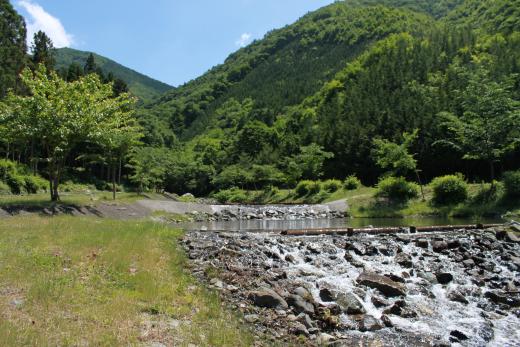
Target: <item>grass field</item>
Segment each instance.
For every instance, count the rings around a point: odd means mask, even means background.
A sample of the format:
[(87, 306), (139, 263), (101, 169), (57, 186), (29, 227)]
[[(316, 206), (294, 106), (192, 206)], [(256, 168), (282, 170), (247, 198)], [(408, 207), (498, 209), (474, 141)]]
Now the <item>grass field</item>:
[(167, 345), (187, 346), (191, 343), (200, 346), (246, 346), (252, 344), (252, 337), (238, 322), (238, 318), (224, 308), (217, 295), (198, 286), (193, 278), (185, 272), (185, 257), (177, 242), (183, 232), (150, 222), (128, 222), (72, 217), (56, 217), (21, 216), (0, 219), (0, 346), (127, 346), (161, 342)]

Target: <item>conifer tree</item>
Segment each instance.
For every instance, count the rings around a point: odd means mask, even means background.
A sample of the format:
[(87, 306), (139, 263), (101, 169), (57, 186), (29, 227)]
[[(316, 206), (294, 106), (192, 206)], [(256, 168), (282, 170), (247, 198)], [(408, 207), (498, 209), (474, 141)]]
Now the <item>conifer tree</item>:
[(31, 48), (32, 58), (32, 62), (36, 68), (40, 63), (46, 66), (47, 71), (53, 71), (55, 62), (54, 55), (54, 47), (51, 39), (42, 31), (38, 31), (34, 36), (33, 41)]
[(8, 89), (16, 87), (18, 78), (17, 77), (23, 68), (25, 62), (26, 46), (26, 27), (23, 19), (13, 8), (8, 0), (0, 0), (0, 98), (5, 95)]

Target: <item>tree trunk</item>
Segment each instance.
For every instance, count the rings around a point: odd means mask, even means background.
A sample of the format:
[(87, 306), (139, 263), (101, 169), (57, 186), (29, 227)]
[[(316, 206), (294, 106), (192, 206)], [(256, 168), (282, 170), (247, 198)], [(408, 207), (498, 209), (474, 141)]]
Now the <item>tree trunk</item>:
[(489, 162), (490, 168), (490, 175), (492, 187), (494, 185), (495, 177), (495, 173), (494, 162), (492, 161)]
[(422, 197), (422, 200), (425, 201), (425, 197), (424, 193), (423, 186), (419, 173), (417, 170), (415, 170), (416, 176), (419, 183)]
[(118, 183), (120, 186), (121, 182), (121, 178), (122, 164), (122, 158), (120, 155), (119, 159), (119, 163), (118, 178)]
[(112, 165), (112, 184), (113, 196), (113, 200), (116, 200), (116, 165), (114, 162)]

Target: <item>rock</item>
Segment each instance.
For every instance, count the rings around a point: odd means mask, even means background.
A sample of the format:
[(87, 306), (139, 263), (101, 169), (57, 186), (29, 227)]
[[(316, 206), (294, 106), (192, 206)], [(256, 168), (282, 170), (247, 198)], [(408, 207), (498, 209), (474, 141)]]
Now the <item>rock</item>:
[(290, 330), (294, 335), (302, 335), (309, 336), (309, 333), (307, 329), (303, 324), (298, 322), (294, 322)]
[(224, 288), (224, 283), (218, 279), (216, 278), (214, 278), (210, 280), (210, 284), (217, 288), (221, 289)]
[(520, 243), (520, 234), (517, 233), (517, 232), (510, 230), (512, 231), (506, 231), (505, 235), (505, 240), (509, 242), (518, 243)]
[(400, 253), (395, 256), (394, 261), (398, 264), (402, 266), (407, 268), (411, 268), (413, 265), (412, 259), (410, 255), (405, 253)]
[(390, 318), (386, 315), (382, 315), (381, 318), (381, 320), (386, 327), (391, 328), (394, 326)]
[(416, 242), (417, 247), (424, 248), (428, 248), (429, 244), (429, 241), (427, 239), (421, 238), (422, 239), (417, 239)]
[(317, 337), (316, 341), (318, 345), (326, 345), (331, 342), (334, 341), (335, 338), (333, 336), (326, 333), (322, 333)]
[(293, 308), (293, 309), (296, 313), (300, 313), (305, 312), (305, 313), (314, 314), (314, 306), (301, 297), (301, 296), (293, 294), (294, 295), (290, 295), (287, 299), (287, 304)]
[(463, 294), (456, 290), (452, 290), (454, 291), (449, 292), (447, 296), (451, 301), (458, 302), (464, 304), (469, 304), (469, 302), (465, 297)]
[(404, 285), (400, 283), (394, 281), (384, 276), (369, 272), (364, 272), (357, 278), (357, 282), (362, 285), (377, 289), (385, 295), (389, 297), (402, 296), (406, 294), (406, 290)]
[(454, 330), (450, 332), (450, 342), (458, 342), (463, 341), (468, 339), (468, 336), (458, 330)]
[(304, 324), (307, 329), (310, 329), (314, 327), (314, 326), (313, 322), (308, 314), (307, 314), (302, 313), (298, 315), (297, 319), (300, 323)]
[(442, 251), (448, 249), (448, 245), (446, 241), (433, 241), (432, 244), (432, 248), (434, 252), (438, 252), (437, 253)]
[(389, 308), (383, 311), (384, 314), (390, 314), (403, 317), (404, 318), (412, 318), (418, 316), (415, 312), (408, 308), (406, 302), (403, 300), (398, 300)]
[(440, 273), (436, 273), (436, 278), (439, 284), (447, 284), (453, 280), (453, 276), (451, 273), (445, 272), (438, 272)]
[(301, 296), (303, 298), (310, 298), (312, 297), (310, 293), (307, 289), (302, 287), (299, 287), (294, 290), (294, 294)]
[(471, 268), (475, 266), (475, 263), (473, 259), (467, 259), (463, 261), (462, 260), (462, 264), (467, 268)]
[(381, 322), (374, 317), (370, 315), (364, 315), (360, 321), (358, 323), (358, 329), (363, 332), (371, 331), (375, 331), (383, 329), (383, 326)]
[(327, 288), (322, 288), (319, 293), (320, 299), (325, 302), (330, 302), (334, 301), (334, 298), (332, 292)]
[(366, 312), (361, 303), (358, 299), (353, 293), (348, 292), (346, 293), (340, 293), (335, 296), (336, 302), (340, 306), (342, 310), (348, 314), (362, 314)]
[(497, 304), (503, 304), (507, 305), (511, 307), (519, 307), (520, 305), (520, 298), (512, 295), (507, 295), (509, 294), (499, 292), (487, 291), (484, 295), (493, 302)]
[(285, 257), (285, 261), (292, 263), (296, 262), (295, 261), (295, 259), (293, 255), (289, 254), (288, 253)]
[(258, 321), (259, 317), (257, 314), (251, 314), (244, 316), (244, 320), (249, 323), (253, 323)]
[(255, 305), (261, 307), (274, 308), (278, 308), (287, 309), (288, 305), (286, 301), (279, 295), (271, 289), (264, 288), (256, 291), (249, 292), (248, 297)]
[(375, 295), (371, 297), (371, 301), (374, 305), (376, 307), (383, 307), (388, 306), (391, 304), (387, 300), (381, 297)]

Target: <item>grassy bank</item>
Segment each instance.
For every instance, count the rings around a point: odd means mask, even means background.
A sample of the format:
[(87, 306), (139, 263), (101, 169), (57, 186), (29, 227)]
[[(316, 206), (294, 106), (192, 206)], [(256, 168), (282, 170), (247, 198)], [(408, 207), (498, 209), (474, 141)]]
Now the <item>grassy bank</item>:
[(149, 222), (127, 222), (69, 217), (46, 218), (32, 215), (0, 219), (0, 262), (2, 269), (0, 273), (0, 345), (10, 346), (85, 345), (100, 346), (133, 345), (158, 341), (168, 345), (242, 346), (252, 344), (252, 337), (241, 328), (235, 316), (223, 308), (217, 295), (198, 286), (193, 278), (185, 272), (185, 258), (178, 245), (179, 231)]
[(346, 199), (350, 207), (349, 213), (352, 217), (363, 218), (396, 218), (416, 216), (460, 217), (477, 218), (487, 216), (500, 216), (506, 214), (512, 217), (520, 217), (520, 201), (514, 201), (503, 199), (500, 187), (496, 198), (484, 203), (478, 199), (484, 187), (480, 184), (468, 184), (468, 190), (469, 198), (463, 203), (447, 206), (436, 206), (431, 202), (433, 194), (431, 187), (425, 185), (424, 190), (425, 198), (420, 197), (401, 204), (394, 204), (375, 198), (376, 188), (372, 187), (360, 187), (354, 190), (339, 189), (331, 193), (322, 190), (318, 192), (300, 196), (293, 190), (283, 190), (275, 189), (263, 191), (252, 191), (234, 190), (231, 195), (231, 202), (236, 203), (268, 204), (277, 203), (288, 203), (292, 204), (305, 203), (323, 203)]

